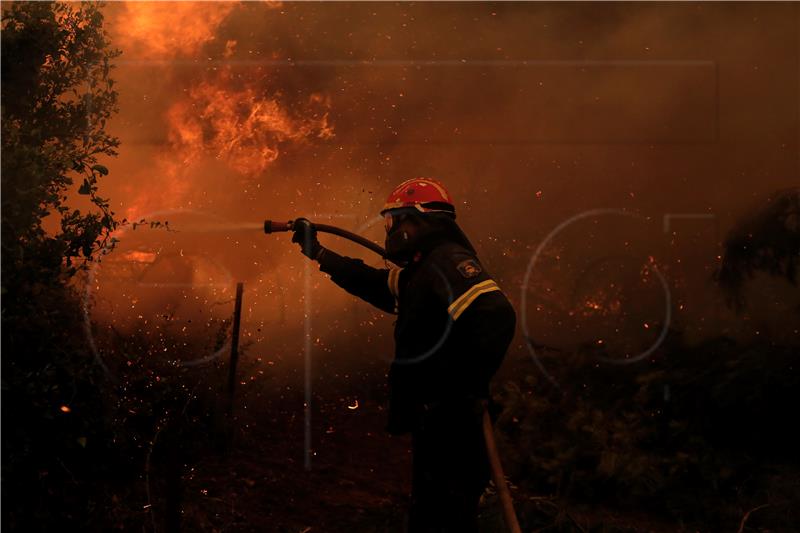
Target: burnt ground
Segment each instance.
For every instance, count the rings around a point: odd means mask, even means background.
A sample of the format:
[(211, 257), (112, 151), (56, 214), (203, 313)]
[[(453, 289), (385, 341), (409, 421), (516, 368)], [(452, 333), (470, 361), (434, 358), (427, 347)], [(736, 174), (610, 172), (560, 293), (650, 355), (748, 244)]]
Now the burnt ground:
[[(233, 445), (226, 452), (210, 452), (184, 469), (181, 519), (183, 531), (307, 533), (370, 532), (402, 532), (411, 478), (410, 436), (392, 437), (384, 431), (385, 376), (386, 364), (380, 360), (346, 370), (341, 362), (320, 362), (313, 380), (313, 453), (310, 471), (304, 467), (303, 369), (278, 363), (257, 380), (247, 381), (255, 366), (241, 370), (245, 384), (237, 390)], [(545, 494), (524, 493), (512, 484), (516, 507), (525, 531), (677, 531), (677, 526), (658, 523), (646, 516), (622, 515), (607, 509), (569, 506)], [(490, 488), (481, 505), (481, 532), (505, 532), (497, 500)], [(156, 530), (164, 530), (157, 475), (151, 483), (153, 511), (148, 519)]]
[[(391, 437), (385, 430), (385, 365), (379, 361), (346, 369), (341, 361), (318, 361), (313, 376), (311, 469), (305, 468), (303, 367), (275, 361), (274, 366), (242, 368), (245, 384), (237, 390), (233, 444), (228, 452), (211, 455), (196, 463), (189, 475), (184, 476), (184, 521), (187, 527), (201, 531), (262, 531), (289, 532), (402, 531), (404, 510), (410, 488), (410, 437)], [(248, 382), (246, 378), (254, 368), (266, 369), (259, 379)]]

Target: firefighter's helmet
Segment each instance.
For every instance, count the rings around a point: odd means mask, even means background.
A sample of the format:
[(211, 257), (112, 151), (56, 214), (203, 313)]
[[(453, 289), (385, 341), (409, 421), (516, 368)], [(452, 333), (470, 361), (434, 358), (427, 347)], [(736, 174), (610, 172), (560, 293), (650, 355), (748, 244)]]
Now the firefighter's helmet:
[(384, 214), (390, 210), (404, 208), (415, 208), (422, 213), (443, 212), (455, 215), (455, 207), (451, 197), (443, 185), (437, 181), (429, 178), (414, 178), (403, 182), (394, 189), (388, 197), (380, 213)]

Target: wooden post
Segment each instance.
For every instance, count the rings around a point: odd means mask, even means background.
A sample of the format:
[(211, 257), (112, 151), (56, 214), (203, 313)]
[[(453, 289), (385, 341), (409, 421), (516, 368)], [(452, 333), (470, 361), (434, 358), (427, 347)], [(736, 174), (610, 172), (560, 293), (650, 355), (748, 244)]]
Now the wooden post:
[(236, 379), (236, 369), (238, 361), (238, 353), (242, 303), (243, 289), (243, 282), (238, 282), (236, 289), (236, 296), (234, 313), (232, 330), (231, 347), (231, 353), (229, 369), (228, 384), (228, 397), (227, 414), (229, 418), (232, 416), (233, 408), (233, 402)]

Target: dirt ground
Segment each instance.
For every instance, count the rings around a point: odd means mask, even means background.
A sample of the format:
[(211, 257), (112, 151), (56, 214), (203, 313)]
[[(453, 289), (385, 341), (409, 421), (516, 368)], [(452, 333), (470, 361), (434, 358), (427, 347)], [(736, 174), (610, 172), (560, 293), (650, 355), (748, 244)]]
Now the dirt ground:
[[(342, 368), (341, 362), (322, 363), (313, 376), (311, 468), (304, 467), (303, 368), (275, 365), (274, 373), (240, 387), (237, 392), (234, 442), (229, 452), (210, 454), (191, 466), (183, 478), (182, 529), (187, 531), (305, 533), (401, 533), (404, 529), (405, 511), (410, 490), (411, 454), (409, 436), (394, 437), (385, 432), (385, 362), (378, 361), (356, 368)], [(525, 531), (602, 531), (606, 532), (677, 531), (676, 526), (658, 524), (644, 516), (621, 516), (605, 509), (566, 507), (546, 494), (529, 494), (512, 485), (517, 511)], [(498, 502), (490, 486), (482, 501), (480, 521), (482, 533), (506, 532)], [(242, 371), (245, 378), (253, 368)]]

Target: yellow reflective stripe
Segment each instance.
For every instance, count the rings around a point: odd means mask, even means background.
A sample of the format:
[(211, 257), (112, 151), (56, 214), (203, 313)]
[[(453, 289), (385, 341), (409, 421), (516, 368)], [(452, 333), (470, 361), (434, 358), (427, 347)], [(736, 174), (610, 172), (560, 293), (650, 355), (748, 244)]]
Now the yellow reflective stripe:
[(494, 291), (499, 291), (500, 289), (494, 280), (489, 279), (473, 286), (452, 303), (448, 308), (448, 312), (454, 321), (461, 315), (476, 298), (482, 294)]
[(399, 276), (402, 269), (398, 268), (390, 268), (388, 276), (388, 287), (392, 295), (397, 299), (399, 295)]
[(458, 298), (449, 305), (448, 309), (448, 313), (451, 314), (459, 307), (474, 293), (486, 287), (492, 286), (496, 286), (496, 284), (493, 280), (489, 279), (482, 282), (478, 283), (471, 287), (466, 291)]
[(475, 299), (479, 296), (486, 293), (496, 291), (500, 291), (500, 288), (496, 285), (494, 286), (485, 288), (478, 291), (474, 294), (457, 310), (451, 315), (453, 320), (454, 321), (458, 319), (460, 315), (464, 312)]

